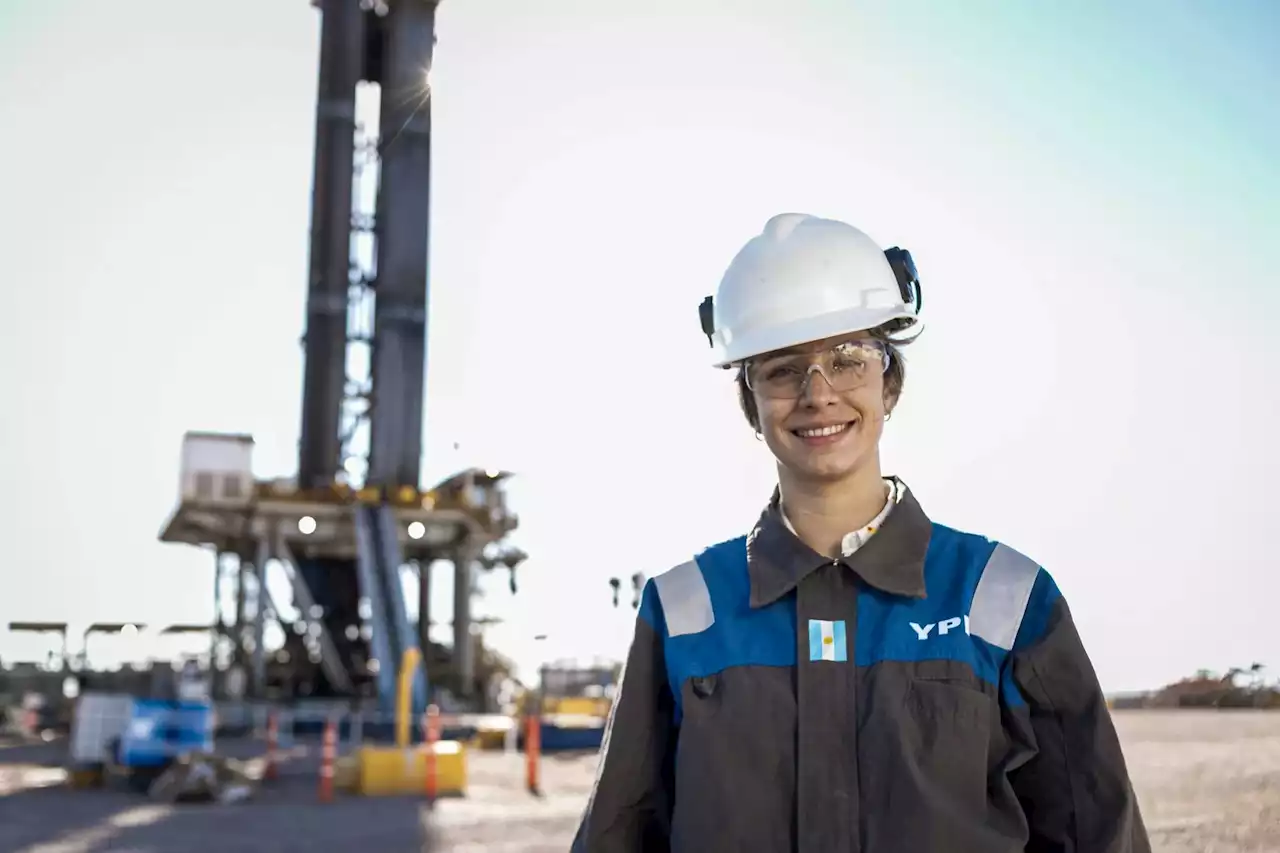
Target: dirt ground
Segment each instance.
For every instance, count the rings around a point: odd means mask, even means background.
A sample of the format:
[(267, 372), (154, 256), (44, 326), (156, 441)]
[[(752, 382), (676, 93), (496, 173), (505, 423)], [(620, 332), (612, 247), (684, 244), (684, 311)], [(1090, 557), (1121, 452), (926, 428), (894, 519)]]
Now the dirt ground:
[(1238, 711), (1210, 712), (1163, 712), (1127, 711), (1114, 715), (1154, 849), (1160, 853), (1280, 853), (1280, 713)]
[[(416, 797), (367, 800), (345, 797), (330, 805), (316, 803), (316, 762), (314, 750), (302, 745), (284, 766), (282, 778), (253, 802), (237, 806), (167, 806), (120, 791), (70, 791), (58, 786), (62, 775), (57, 768), (59, 746), (0, 745), (0, 853), (163, 853), (167, 851), (269, 853), (348, 853), (357, 850), (415, 853), (423, 849), (424, 826), (431, 824), (435, 838), (432, 850), (465, 853), (545, 853), (566, 851), (594, 775), (595, 756), (546, 756), (542, 767), (543, 797), (534, 798), (523, 791), (524, 765), (522, 756), (472, 752), (468, 797), (443, 801), (430, 813)], [(1155, 850), (1159, 853), (1280, 853), (1280, 712), (1118, 712), (1116, 718)], [(253, 755), (257, 744), (228, 744), (230, 751)]]

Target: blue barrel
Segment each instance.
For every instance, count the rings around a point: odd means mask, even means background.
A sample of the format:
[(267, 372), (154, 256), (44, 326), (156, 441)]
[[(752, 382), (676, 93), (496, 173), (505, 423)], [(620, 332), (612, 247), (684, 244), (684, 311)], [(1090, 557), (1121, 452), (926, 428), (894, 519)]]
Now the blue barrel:
[(119, 742), (117, 762), (124, 767), (162, 767), (184, 753), (199, 751), (210, 752), (213, 748), (213, 705), (206, 701), (176, 701), (135, 699), (132, 704), (130, 720)]

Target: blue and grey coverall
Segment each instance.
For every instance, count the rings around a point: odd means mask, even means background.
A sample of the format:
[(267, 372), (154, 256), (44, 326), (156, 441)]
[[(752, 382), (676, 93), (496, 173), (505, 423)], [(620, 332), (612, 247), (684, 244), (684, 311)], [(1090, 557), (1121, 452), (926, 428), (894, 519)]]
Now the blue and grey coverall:
[(572, 849), (577, 853), (788, 853), (1149, 853), (1150, 848), (1109, 711), (1064, 599), (1047, 571), (1004, 544), (932, 523), (906, 488), (879, 530), (849, 557), (834, 561), (811, 550), (792, 533), (781, 516), (777, 493), (749, 535), (708, 548), (694, 559), (647, 582), (633, 640), (606, 736), (597, 781)]

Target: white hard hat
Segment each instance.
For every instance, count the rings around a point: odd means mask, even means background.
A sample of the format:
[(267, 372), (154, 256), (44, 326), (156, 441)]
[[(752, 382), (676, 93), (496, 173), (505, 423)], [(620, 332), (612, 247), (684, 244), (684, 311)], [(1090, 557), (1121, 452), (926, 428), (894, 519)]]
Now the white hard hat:
[(919, 280), (909, 252), (896, 247), (883, 251), (868, 235), (845, 223), (794, 212), (771, 217), (761, 234), (750, 240), (738, 253), (724, 275), (714, 297), (707, 297), (700, 309), (702, 327), (715, 351), (714, 366), (724, 368), (761, 354), (838, 335), (876, 328), (897, 319), (902, 329), (916, 322), (921, 304)]

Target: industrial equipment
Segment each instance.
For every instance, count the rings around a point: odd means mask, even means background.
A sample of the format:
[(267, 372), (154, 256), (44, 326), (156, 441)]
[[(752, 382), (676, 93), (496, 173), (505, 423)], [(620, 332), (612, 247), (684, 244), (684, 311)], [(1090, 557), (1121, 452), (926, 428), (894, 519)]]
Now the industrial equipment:
[[(237, 698), (302, 697), (373, 700), (388, 713), (394, 704), (397, 665), (408, 650), (428, 648), (431, 565), (439, 559), (454, 563), (455, 585), (451, 690), (464, 698), (474, 690), (475, 653), (469, 607), (474, 575), (482, 557), (517, 526), (499, 485), (509, 473), (466, 470), (427, 490), (420, 485), (427, 320), (431, 126), (431, 68), (438, 0), (313, 0), (322, 13), (301, 428), (297, 475), (289, 481), (261, 482), (252, 475), (253, 437), (192, 432), (183, 439), (180, 503), (161, 534), (162, 541), (209, 547), (215, 552), (215, 601), (228, 579), (235, 589), (235, 615), (216, 613), (211, 660), (221, 675), (214, 693)], [(265, 577), (270, 562), (279, 563), (289, 581), (292, 602), (272, 602)], [(417, 625), (404, 598), (403, 575), (417, 570), (419, 595)], [(288, 637), (282, 649), (266, 655), (265, 624), (279, 620)], [(414, 681), (414, 708), (421, 712), (429, 694), (423, 667)], [(376, 122), (357, 120), (376, 112)]]

